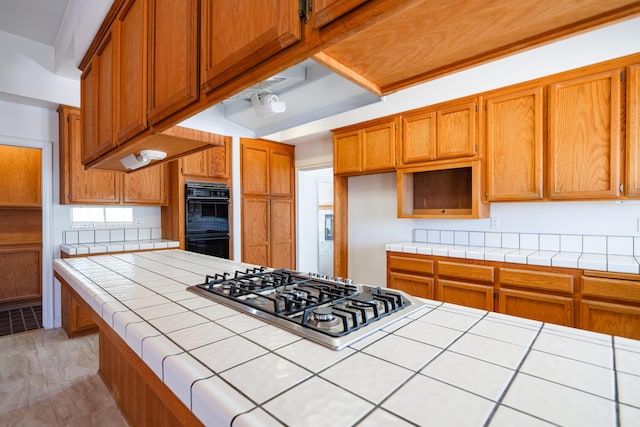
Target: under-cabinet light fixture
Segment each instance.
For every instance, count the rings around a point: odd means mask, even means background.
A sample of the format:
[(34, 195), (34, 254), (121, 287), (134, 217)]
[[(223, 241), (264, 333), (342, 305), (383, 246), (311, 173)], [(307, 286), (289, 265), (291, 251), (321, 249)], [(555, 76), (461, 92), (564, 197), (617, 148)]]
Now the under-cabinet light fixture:
[(120, 160), (124, 167), (129, 170), (135, 170), (147, 165), (153, 160), (161, 160), (166, 157), (167, 153), (162, 151), (156, 150), (141, 150), (139, 155), (131, 154), (125, 157)]
[(286, 111), (286, 105), (284, 101), (280, 101), (279, 97), (277, 95), (269, 93), (265, 93), (257, 94), (257, 93), (252, 96), (252, 104), (255, 112), (258, 117), (263, 117), (268, 116), (273, 114), (282, 113)]

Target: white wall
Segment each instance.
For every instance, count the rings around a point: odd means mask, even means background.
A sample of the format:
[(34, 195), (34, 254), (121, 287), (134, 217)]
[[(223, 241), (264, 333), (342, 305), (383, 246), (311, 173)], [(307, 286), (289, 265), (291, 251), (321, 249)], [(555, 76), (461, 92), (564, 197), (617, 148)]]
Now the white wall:
[[(380, 174), (349, 178), (349, 264), (349, 277), (356, 282), (382, 285), (386, 283), (385, 243), (411, 240), (413, 228), (428, 228), (437, 229), (609, 235), (639, 235), (640, 201), (496, 203), (491, 204), (491, 216), (500, 219), (500, 229), (490, 229), (490, 220), (413, 220), (396, 218), (396, 174)], [(500, 87), (634, 53), (640, 52), (640, 19), (636, 19), (565, 40), (426, 83), (410, 90), (405, 90), (387, 97), (384, 103), (367, 107), (369, 114), (362, 114), (361, 120), (427, 105)], [(332, 127), (348, 124), (346, 119), (341, 119), (339, 124), (334, 121)]]

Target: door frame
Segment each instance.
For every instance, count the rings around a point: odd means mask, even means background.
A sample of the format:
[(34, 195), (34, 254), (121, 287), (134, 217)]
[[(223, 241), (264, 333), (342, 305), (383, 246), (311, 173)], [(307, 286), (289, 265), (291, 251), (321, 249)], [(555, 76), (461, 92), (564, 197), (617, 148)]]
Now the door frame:
[(54, 290), (53, 277), (53, 196), (53, 141), (44, 141), (26, 138), (19, 138), (0, 135), (0, 145), (5, 145), (41, 149), (42, 221), (42, 321), (44, 328), (49, 329), (60, 325), (61, 321), (59, 312), (56, 320), (54, 305), (56, 297)]

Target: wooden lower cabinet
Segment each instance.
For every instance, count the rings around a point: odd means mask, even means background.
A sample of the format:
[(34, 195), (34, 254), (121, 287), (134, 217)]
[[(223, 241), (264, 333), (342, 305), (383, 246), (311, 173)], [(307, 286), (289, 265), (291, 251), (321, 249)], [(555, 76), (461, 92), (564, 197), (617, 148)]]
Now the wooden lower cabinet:
[(585, 300), (580, 301), (580, 322), (581, 328), (597, 332), (621, 336), (634, 339), (640, 339), (640, 307), (617, 303)]
[(388, 288), (397, 289), (418, 297), (430, 299), (434, 299), (434, 279), (412, 274), (389, 272), (389, 281)]
[(42, 251), (40, 246), (30, 246), (9, 245), (0, 247), (0, 303), (27, 303), (33, 301), (40, 301), (42, 296), (41, 275), (41, 267), (42, 263), (41, 254)]
[(574, 301), (571, 297), (543, 294), (539, 293), (508, 289), (502, 289), (499, 291), (498, 304), (498, 312), (506, 314), (550, 323), (574, 327)]
[(436, 282), (435, 300), (441, 301), (470, 307), (492, 311), (494, 307), (494, 291), (492, 285), (486, 285), (439, 279)]
[(91, 318), (88, 312), (83, 309), (69, 290), (67, 286), (61, 286), (61, 301), (62, 327), (68, 338), (73, 338), (97, 332), (98, 328)]

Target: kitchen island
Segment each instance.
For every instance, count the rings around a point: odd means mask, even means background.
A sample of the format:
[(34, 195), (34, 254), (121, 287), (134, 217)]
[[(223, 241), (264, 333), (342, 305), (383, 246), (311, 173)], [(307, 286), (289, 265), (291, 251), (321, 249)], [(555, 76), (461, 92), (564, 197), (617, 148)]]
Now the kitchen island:
[(149, 386), (177, 415), (178, 422), (197, 420), (206, 425), (261, 426), (295, 425), (368, 426), (412, 425), (499, 426), (526, 425), (632, 426), (640, 424), (640, 341), (620, 338), (427, 300), (424, 308), (337, 352), (186, 290), (188, 286), (203, 283), (205, 275), (246, 269), (249, 265), (179, 250), (167, 250), (54, 260), (55, 276), (86, 304), (100, 327), (100, 372), (129, 421), (136, 424), (121, 401), (131, 401), (130, 390), (108, 384), (110, 379), (118, 376), (112, 366), (122, 366), (120, 354), (131, 354), (128, 368), (147, 375)]

